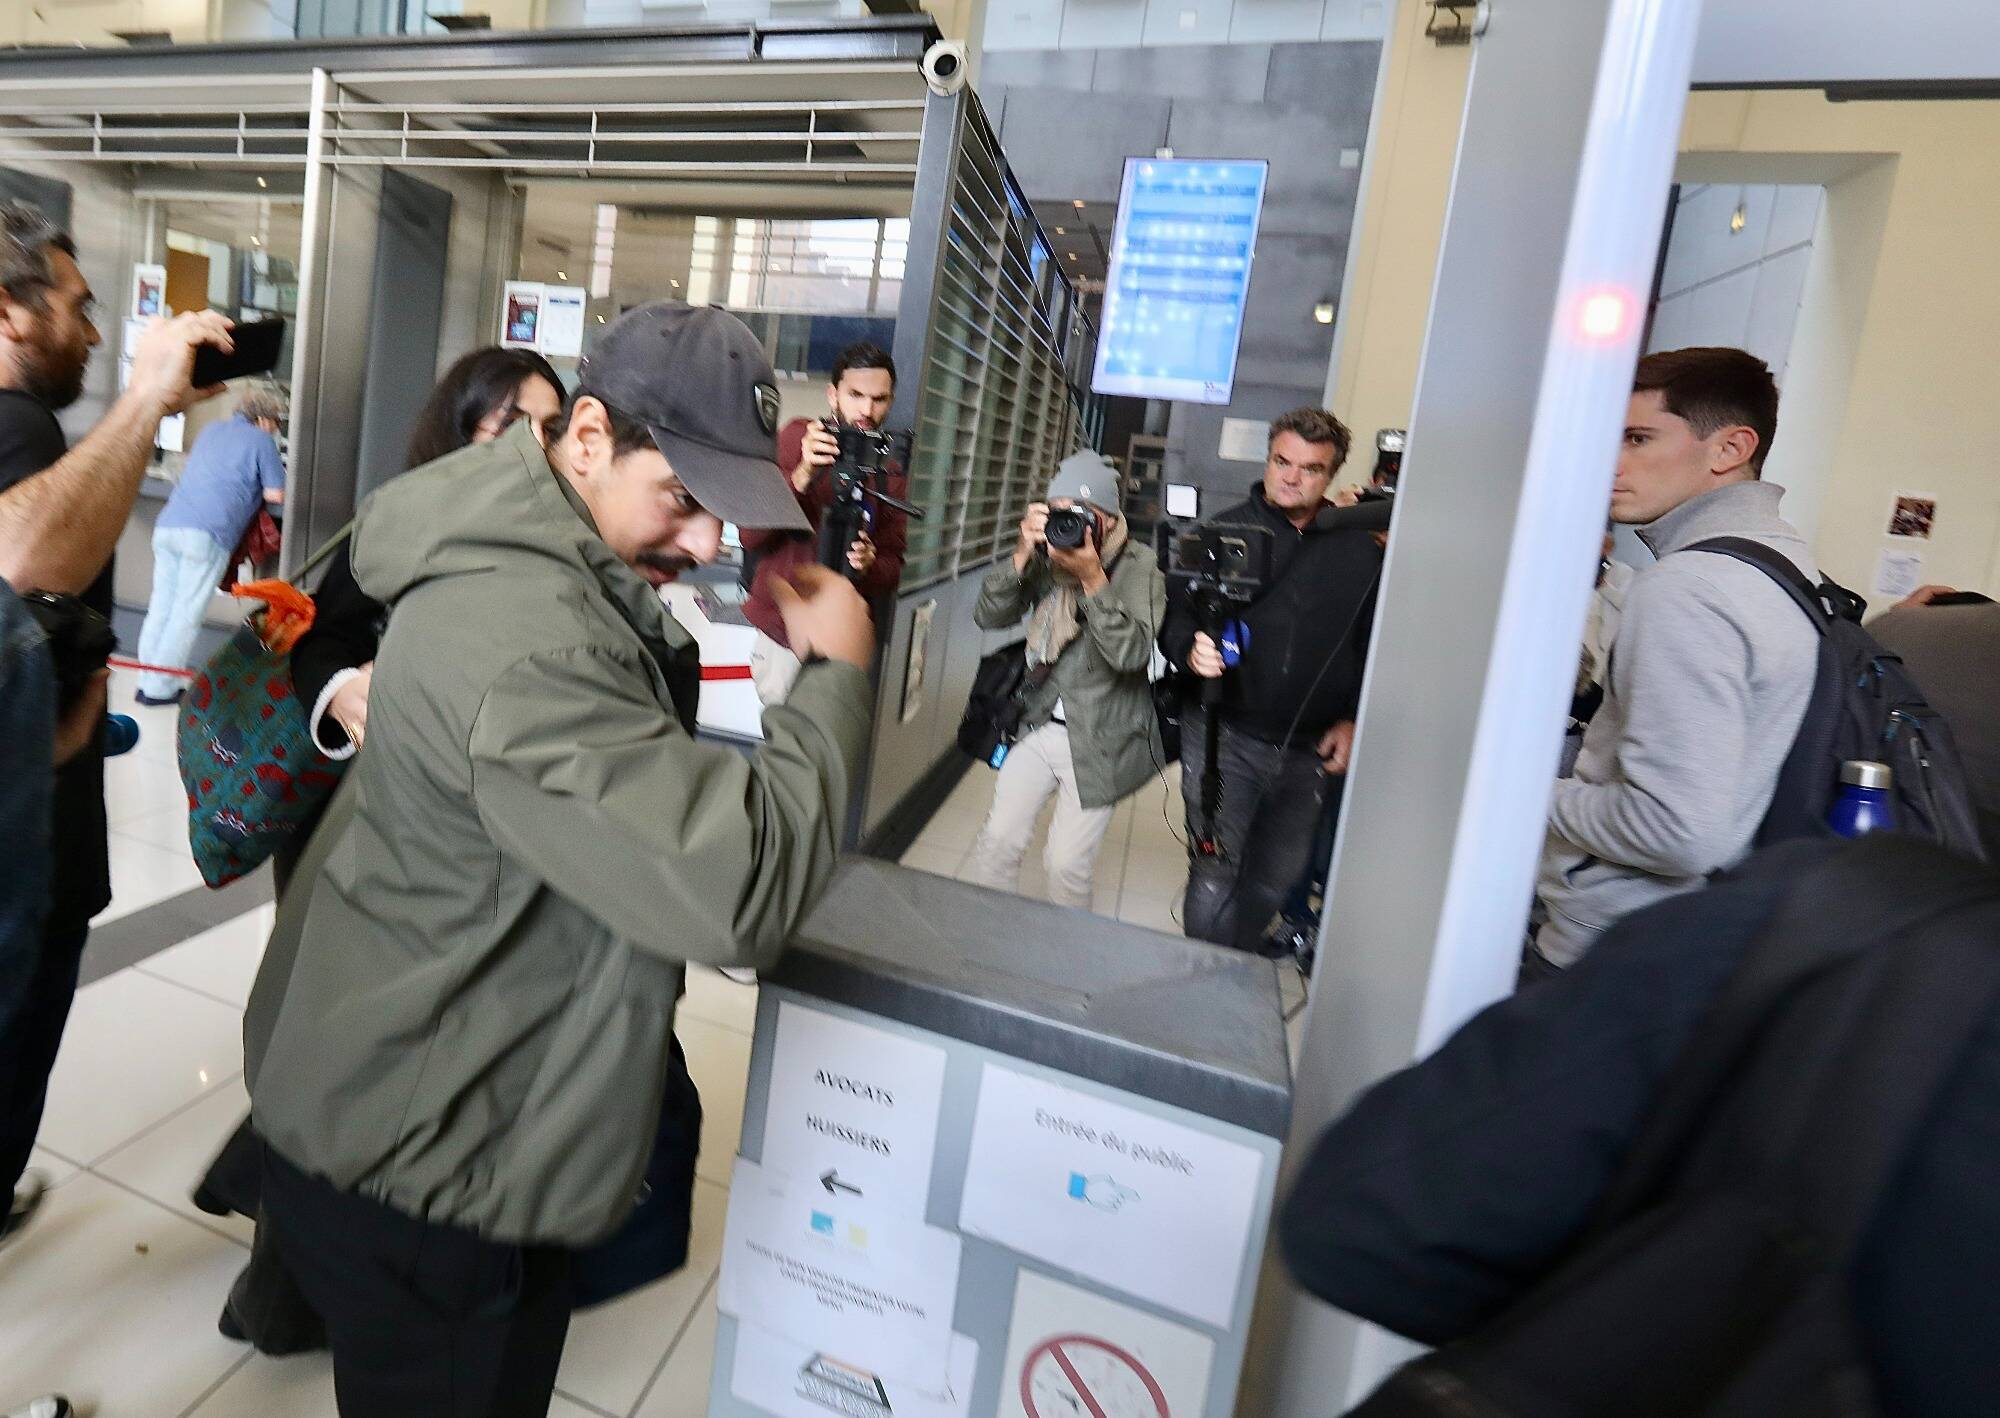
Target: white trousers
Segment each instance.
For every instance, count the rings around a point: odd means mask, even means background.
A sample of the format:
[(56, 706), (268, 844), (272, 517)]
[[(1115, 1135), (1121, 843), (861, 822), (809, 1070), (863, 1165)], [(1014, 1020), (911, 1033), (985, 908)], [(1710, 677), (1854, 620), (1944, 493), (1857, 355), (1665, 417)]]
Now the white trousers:
[(1044, 856), (1049, 899), (1056, 904), (1088, 909), (1092, 905), (1095, 861), (1113, 817), (1116, 807), (1083, 808), (1078, 793), (1067, 726), (1051, 722), (1013, 744), (998, 773), (993, 801), (970, 860), (966, 880), (1019, 895), (1022, 863), (1038, 816), (1052, 793), (1058, 797), (1047, 838)]

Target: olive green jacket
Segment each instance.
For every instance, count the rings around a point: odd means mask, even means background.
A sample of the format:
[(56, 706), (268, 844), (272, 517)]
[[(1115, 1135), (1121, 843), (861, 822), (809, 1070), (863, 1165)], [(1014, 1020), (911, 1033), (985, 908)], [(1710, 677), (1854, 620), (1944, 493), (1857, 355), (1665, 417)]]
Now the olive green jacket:
[(255, 1123), (267, 1142), (298, 1167), (417, 1218), (464, 1227), (492, 1240), (584, 1245), (605, 1237), (629, 1214), (656, 1130), (684, 964), (768, 965), (829, 876), (869, 729), (872, 697), (865, 673), (844, 664), (808, 664), (788, 704), (765, 714), (766, 743), (753, 755), (693, 740), (675, 707), (693, 708), (695, 648), (650, 587), (610, 551), (567, 482), (554, 474), (524, 426), (500, 441), (465, 450), (398, 478), (369, 499), (354, 535), (354, 569), (362, 590), (393, 607), (372, 678), (367, 746), (347, 775), (352, 814), (303, 895), (295, 942), (281, 942), (246, 1042)]
[[(1050, 722), (1058, 699), (1062, 702), (1083, 807), (1108, 807), (1138, 789), (1163, 766), (1163, 753), (1146, 676), (1165, 609), (1165, 583), (1152, 550), (1129, 543), (1108, 569), (1108, 584), (1080, 602), (1080, 633), (1063, 651), (1048, 678), (1023, 690), (1022, 734)], [(975, 623), (988, 630), (1019, 624), (1055, 584), (1045, 560), (1037, 558), (1021, 574), (1005, 559), (985, 579), (975, 611)]]

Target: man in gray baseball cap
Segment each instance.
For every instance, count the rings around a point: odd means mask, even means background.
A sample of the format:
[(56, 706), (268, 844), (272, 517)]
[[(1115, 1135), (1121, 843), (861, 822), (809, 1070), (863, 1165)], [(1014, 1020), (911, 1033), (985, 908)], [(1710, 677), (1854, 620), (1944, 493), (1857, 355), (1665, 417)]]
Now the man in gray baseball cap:
[(775, 376), (753, 332), (724, 309), (661, 301), (634, 308), (611, 325), (579, 367), (579, 397), (593, 397), (646, 428), (687, 491), (721, 520), (748, 528), (807, 531), (810, 527), (775, 460), (780, 401)]
[(265, 1151), (264, 1220), (283, 1265), (326, 1324), (342, 1412), (460, 1418), (546, 1413), (569, 1319), (568, 1252), (611, 1238), (630, 1216), (659, 1121), (684, 964), (768, 965), (829, 877), (868, 735), (873, 634), (867, 609), (844, 576), (802, 567), (779, 594), (788, 634), (806, 662), (790, 702), (764, 714), (765, 747), (750, 756), (693, 736), (699, 667), (693, 640), (664, 609), (657, 587), (718, 551), (722, 522), (792, 526), (798, 506), (772, 460), (776, 388), (752, 334), (724, 311), (657, 303), (626, 313), (598, 341), (544, 451), (528, 424), (399, 477), (369, 499), (354, 530), (353, 569), (363, 591), (393, 608), (373, 671), (368, 737), (288, 891), (245, 1022), (246, 1074)]

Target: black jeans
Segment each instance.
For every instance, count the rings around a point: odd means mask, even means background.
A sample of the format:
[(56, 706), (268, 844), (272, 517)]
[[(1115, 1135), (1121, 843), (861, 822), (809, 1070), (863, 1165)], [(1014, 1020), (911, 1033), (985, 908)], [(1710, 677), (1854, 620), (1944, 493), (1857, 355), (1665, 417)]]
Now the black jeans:
[(333, 1355), (336, 1397), (343, 1418), (423, 1415), (430, 1418), (540, 1418), (548, 1410), (570, 1318), (567, 1251), (559, 1247), (511, 1245), (484, 1240), (466, 1229), (424, 1222), (305, 1174), (266, 1146), (262, 1229), (268, 1227), (284, 1264), (308, 1302), (324, 1318)]
[(77, 987), (81, 956), (88, 938), (88, 923), (63, 925), (52, 921), (40, 934), (9, 946), (33, 953), (5, 971), (16, 997), (0, 1000), (0, 1194), (9, 1195), (26, 1168), (43, 1115), (47, 1086)]
[(1281, 748), (1222, 724), (1218, 759), (1221, 770), (1221, 796), (1213, 832), (1222, 852), (1215, 857), (1201, 854), (1198, 843), (1211, 831), (1201, 805), (1201, 782), (1207, 758), (1205, 711), (1193, 710), (1185, 717), (1182, 742), (1183, 792), (1192, 855), (1182, 914), (1186, 935), (1249, 950), (1259, 948), (1268, 925), (1306, 867), (1328, 784), (1313, 743)]

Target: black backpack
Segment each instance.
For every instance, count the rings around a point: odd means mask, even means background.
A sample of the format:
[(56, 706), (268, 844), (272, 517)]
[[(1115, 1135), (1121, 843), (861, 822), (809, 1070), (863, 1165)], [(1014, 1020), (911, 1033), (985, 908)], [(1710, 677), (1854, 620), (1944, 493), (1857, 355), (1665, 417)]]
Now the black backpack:
[(1899, 657), (1889, 652), (1859, 623), (1867, 602), (1828, 579), (1815, 587), (1785, 556), (1753, 540), (1726, 537), (1702, 541), (1686, 549), (1728, 556), (1762, 570), (1797, 603), (1821, 636), (1817, 677), (1807, 712), (1779, 776), (1769, 809), (1754, 840), (1757, 846), (1826, 834), (1825, 819), (1839, 791), (1840, 766), (1850, 760), (1877, 760), (1891, 767), (1899, 831), (1926, 837), (1962, 855), (1984, 861), (1984, 851), (1968, 779), (1948, 723), (1930, 705)]
[(1808, 864), (1675, 1065), (1590, 1225), (1544, 1280), (1473, 1333), (1400, 1369), (1348, 1418), (1882, 1418), (1853, 1315), (1850, 1265), (1888, 1187), (1973, 1035), (2000, 1003), (2000, 877), (1910, 837), (1878, 835), (1850, 845), (1791, 844), (1776, 851)]

